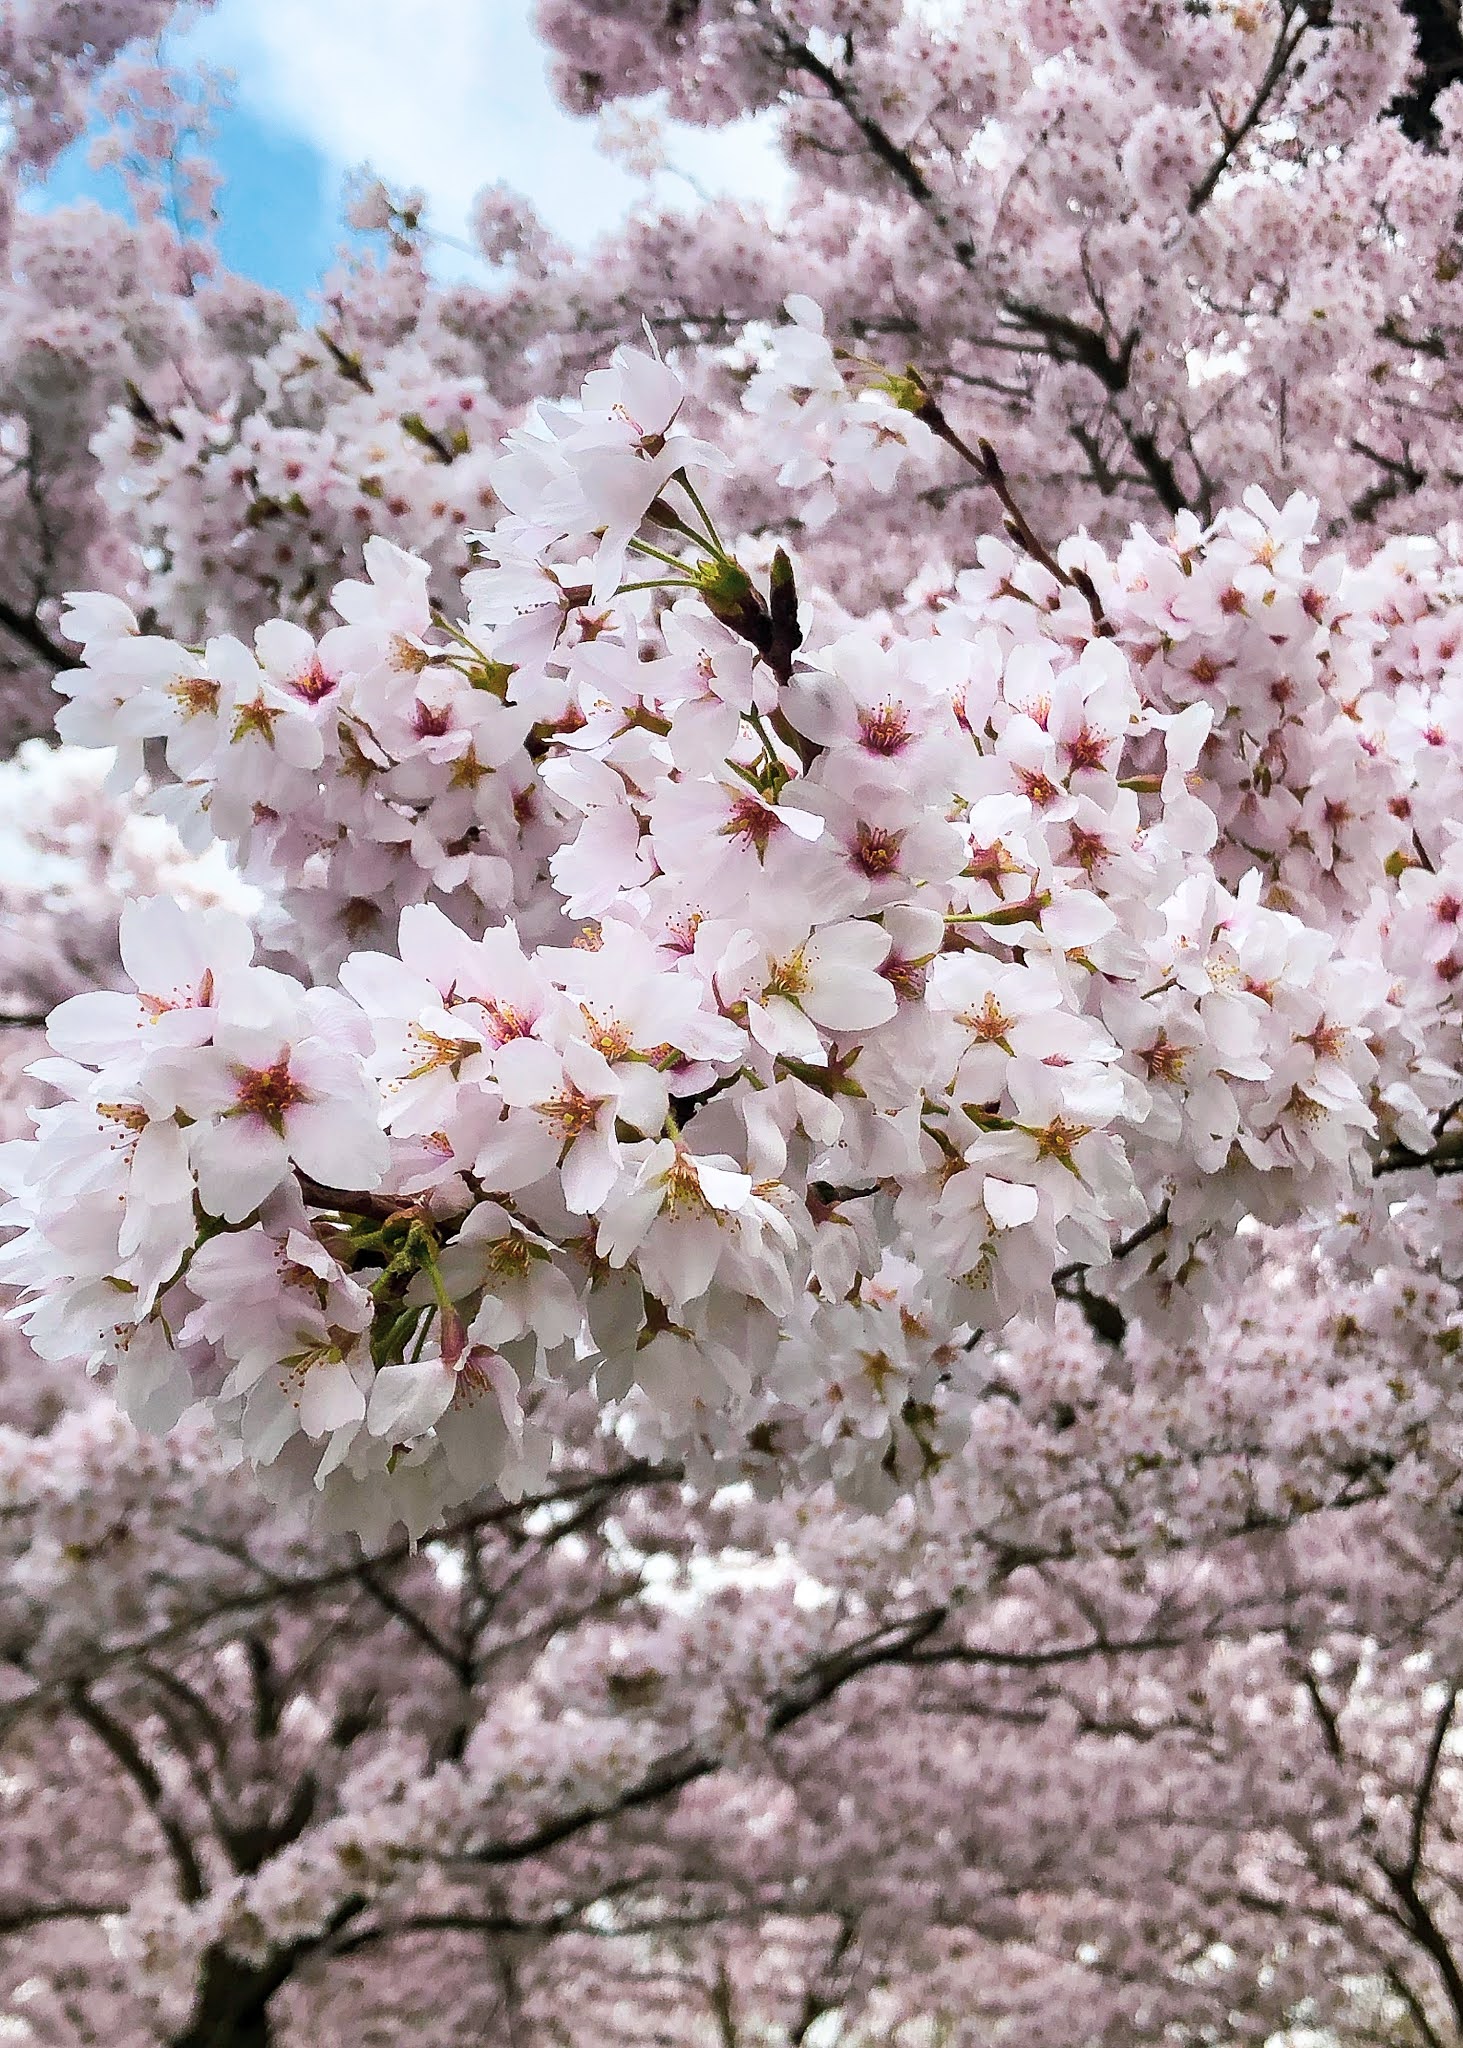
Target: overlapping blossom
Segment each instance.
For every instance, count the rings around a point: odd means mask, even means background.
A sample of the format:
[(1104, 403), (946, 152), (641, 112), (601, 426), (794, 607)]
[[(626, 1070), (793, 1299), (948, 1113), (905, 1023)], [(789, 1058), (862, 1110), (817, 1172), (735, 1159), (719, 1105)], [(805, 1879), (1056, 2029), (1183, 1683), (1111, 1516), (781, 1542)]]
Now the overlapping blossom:
[(1416, 961), (1452, 962), (1454, 839), (1428, 737), (1447, 679), (1383, 701), (1372, 684), (1396, 574), (1308, 560), (1314, 508), (1251, 497), (1213, 528), (1032, 560), (990, 541), (940, 610), (871, 622), (800, 604), (786, 555), (762, 586), (721, 539), (705, 503), (718, 458), (688, 426), (679, 374), (654, 354), (622, 349), (579, 398), (510, 437), (493, 478), (503, 504), (457, 622), (430, 602), (427, 566), (378, 539), (322, 638), (281, 622), (195, 650), (144, 633), (116, 601), (77, 599), (69, 616), (86, 664), (65, 678), (64, 736), (117, 747), (122, 780), (159, 744), (174, 775), (154, 800), (196, 845), (222, 840), (266, 897), (263, 958), (237, 918), (154, 901), (128, 911), (122, 945), (137, 995), (80, 997), (55, 1013), (44, 1076), (61, 1099), (4, 1162), (16, 1234), (3, 1256), (42, 1352), (82, 1351), (155, 1421), (203, 1397), (278, 1491), (320, 1489), (340, 1519), (417, 1528), (482, 1486), (522, 1487), (553, 1453), (535, 1418), (546, 1387), (589, 1384), (646, 1446), (671, 1448), (711, 1477), (776, 1467), (877, 1500), (940, 1464), (968, 1428), (972, 1347), (1071, 1289), (1174, 1315), (1244, 1218), (1362, 1212), (1380, 1151), (1426, 1152), (1457, 1085), (1448, 971), (1418, 977)]

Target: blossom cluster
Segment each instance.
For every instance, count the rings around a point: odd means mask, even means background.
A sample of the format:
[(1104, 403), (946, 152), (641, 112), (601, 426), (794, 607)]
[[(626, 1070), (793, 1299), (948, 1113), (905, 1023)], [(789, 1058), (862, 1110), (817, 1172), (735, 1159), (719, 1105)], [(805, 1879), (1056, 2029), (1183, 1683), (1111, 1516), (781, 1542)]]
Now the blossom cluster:
[(840, 492), (857, 500), (873, 489), (887, 496), (905, 470), (929, 471), (937, 452), (934, 434), (899, 397), (910, 390), (909, 378), (890, 377), (881, 365), (840, 354), (825, 335), (823, 310), (804, 294), (793, 293), (785, 302), (790, 321), (772, 333), (767, 356), (750, 378), (742, 401), (747, 412), (760, 421), (777, 459), (777, 482), (800, 492), (799, 516), (806, 529), (822, 528), (838, 509)]
[(1380, 1147), (1421, 1157), (1455, 1088), (1447, 978), (1397, 973), (1449, 923), (1448, 779), (1423, 780), (1435, 690), (1374, 703), (1364, 689), (1384, 628), (1412, 562), (1306, 564), (1313, 507), (1251, 498), (1214, 528), (1034, 561), (991, 541), (940, 604), (869, 622), (799, 600), (787, 556), (773, 556), (765, 596), (705, 509), (722, 459), (686, 426), (682, 378), (655, 354), (622, 348), (573, 404), (546, 408), (507, 438), (491, 479), (504, 512), (480, 543), (461, 624), (431, 609), (426, 565), (377, 539), (322, 638), (280, 621), (196, 651), (142, 632), (119, 600), (77, 598), (67, 619), (86, 664), (63, 678), (62, 736), (115, 749), (123, 785), (160, 744), (172, 775), (153, 800), (193, 846), (222, 841), (267, 900), (259, 938), (233, 913), (138, 902), (123, 916), (122, 956), (137, 993), (81, 995), (54, 1012), (37, 1141), (8, 1150), (5, 1272), (28, 1289), (31, 1341), (110, 1371), (130, 1408), (161, 1423), (203, 1398), (275, 1488), (322, 1491), (346, 1521), (401, 1515), (413, 1529), (484, 1486), (523, 1487), (553, 1451), (535, 1412), (545, 1388), (587, 1385), (639, 1440), (715, 1473), (795, 1471), (877, 1501), (941, 1463), (969, 1425), (972, 1349), (1077, 1281), (1171, 1314), (1243, 1218), (1360, 1212)]

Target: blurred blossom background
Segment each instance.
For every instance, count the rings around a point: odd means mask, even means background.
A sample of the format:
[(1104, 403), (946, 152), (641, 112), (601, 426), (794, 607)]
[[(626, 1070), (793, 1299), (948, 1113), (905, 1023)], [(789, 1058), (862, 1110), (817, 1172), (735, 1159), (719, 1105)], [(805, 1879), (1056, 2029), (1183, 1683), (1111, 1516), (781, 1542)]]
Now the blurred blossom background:
[[(441, 279), (476, 277), (483, 267), (470, 242), (472, 198), (486, 186), (506, 182), (531, 200), (546, 225), (570, 246), (584, 247), (644, 199), (689, 210), (705, 197), (729, 192), (776, 208), (789, 180), (764, 118), (748, 117), (719, 130), (659, 120), (653, 107), (582, 120), (567, 113), (549, 89), (547, 52), (532, 30), (532, 0), (268, 0), (222, 0), (219, 6), (166, 37), (162, 52), (174, 65), (207, 67), (227, 99), (211, 111), (211, 153), (222, 176), (216, 243), (225, 266), (305, 302), (349, 230), (342, 204), (343, 189), (366, 165), (393, 190), (422, 193), (432, 234), (432, 269)], [(73, 144), (26, 203), (42, 209), (88, 198), (125, 212), (127, 195), (98, 130)]]

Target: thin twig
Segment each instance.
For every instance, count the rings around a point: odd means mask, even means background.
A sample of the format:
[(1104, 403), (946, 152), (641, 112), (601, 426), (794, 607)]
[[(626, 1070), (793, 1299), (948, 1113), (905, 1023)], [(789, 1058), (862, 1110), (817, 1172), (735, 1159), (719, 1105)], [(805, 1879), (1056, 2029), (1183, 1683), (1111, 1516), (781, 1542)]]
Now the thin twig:
[(1063, 586), (1076, 590), (1088, 605), (1097, 634), (1111, 638), (1115, 629), (1106, 617), (1099, 592), (1085, 570), (1066, 570), (1034, 531), (1015, 497), (991, 442), (981, 437), (975, 450), (958, 434), (916, 371), (911, 373), (923, 399), (914, 415), (961, 457), (996, 495), (1004, 510), (1006, 531), (1014, 542)]

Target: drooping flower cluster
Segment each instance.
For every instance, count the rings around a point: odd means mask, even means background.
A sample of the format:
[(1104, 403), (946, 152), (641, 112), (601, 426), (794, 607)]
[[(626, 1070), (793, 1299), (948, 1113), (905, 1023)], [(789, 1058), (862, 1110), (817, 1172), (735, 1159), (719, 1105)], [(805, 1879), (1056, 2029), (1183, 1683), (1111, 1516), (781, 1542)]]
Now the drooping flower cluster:
[(65, 678), (64, 736), (116, 747), (124, 784), (158, 742), (175, 779), (154, 800), (195, 845), (222, 840), (266, 896), (267, 965), (238, 920), (153, 901), (128, 912), (122, 944), (137, 995), (80, 997), (55, 1013), (44, 1077), (63, 1098), (8, 1161), (8, 1272), (36, 1297), (26, 1317), (43, 1353), (85, 1352), (153, 1420), (204, 1397), (276, 1486), (323, 1488), (346, 1519), (403, 1516), (414, 1529), (485, 1484), (522, 1485), (552, 1451), (534, 1424), (535, 1387), (589, 1383), (641, 1438), (728, 1474), (770, 1465), (878, 1498), (942, 1461), (967, 1427), (970, 1347), (1071, 1285), (1127, 1289), (1150, 1312), (1174, 1310), (1242, 1218), (1356, 1210), (1383, 1147), (1420, 1159), (1457, 1083), (1447, 977), (1409, 974), (1445, 920), (1447, 779), (1417, 787), (1430, 707), (1367, 691), (1398, 569), (1305, 562), (1312, 508), (1252, 499), (1213, 530), (1031, 560), (990, 541), (941, 606), (878, 623), (799, 605), (788, 558), (775, 555), (765, 597), (705, 509), (719, 457), (686, 428), (681, 378), (655, 355), (623, 349), (580, 395), (509, 435), (493, 477), (505, 513), (482, 543), (461, 625), (431, 611), (425, 566), (378, 540), (322, 639), (280, 622), (194, 650), (144, 634), (116, 600), (77, 599), (69, 618), (87, 664)]

